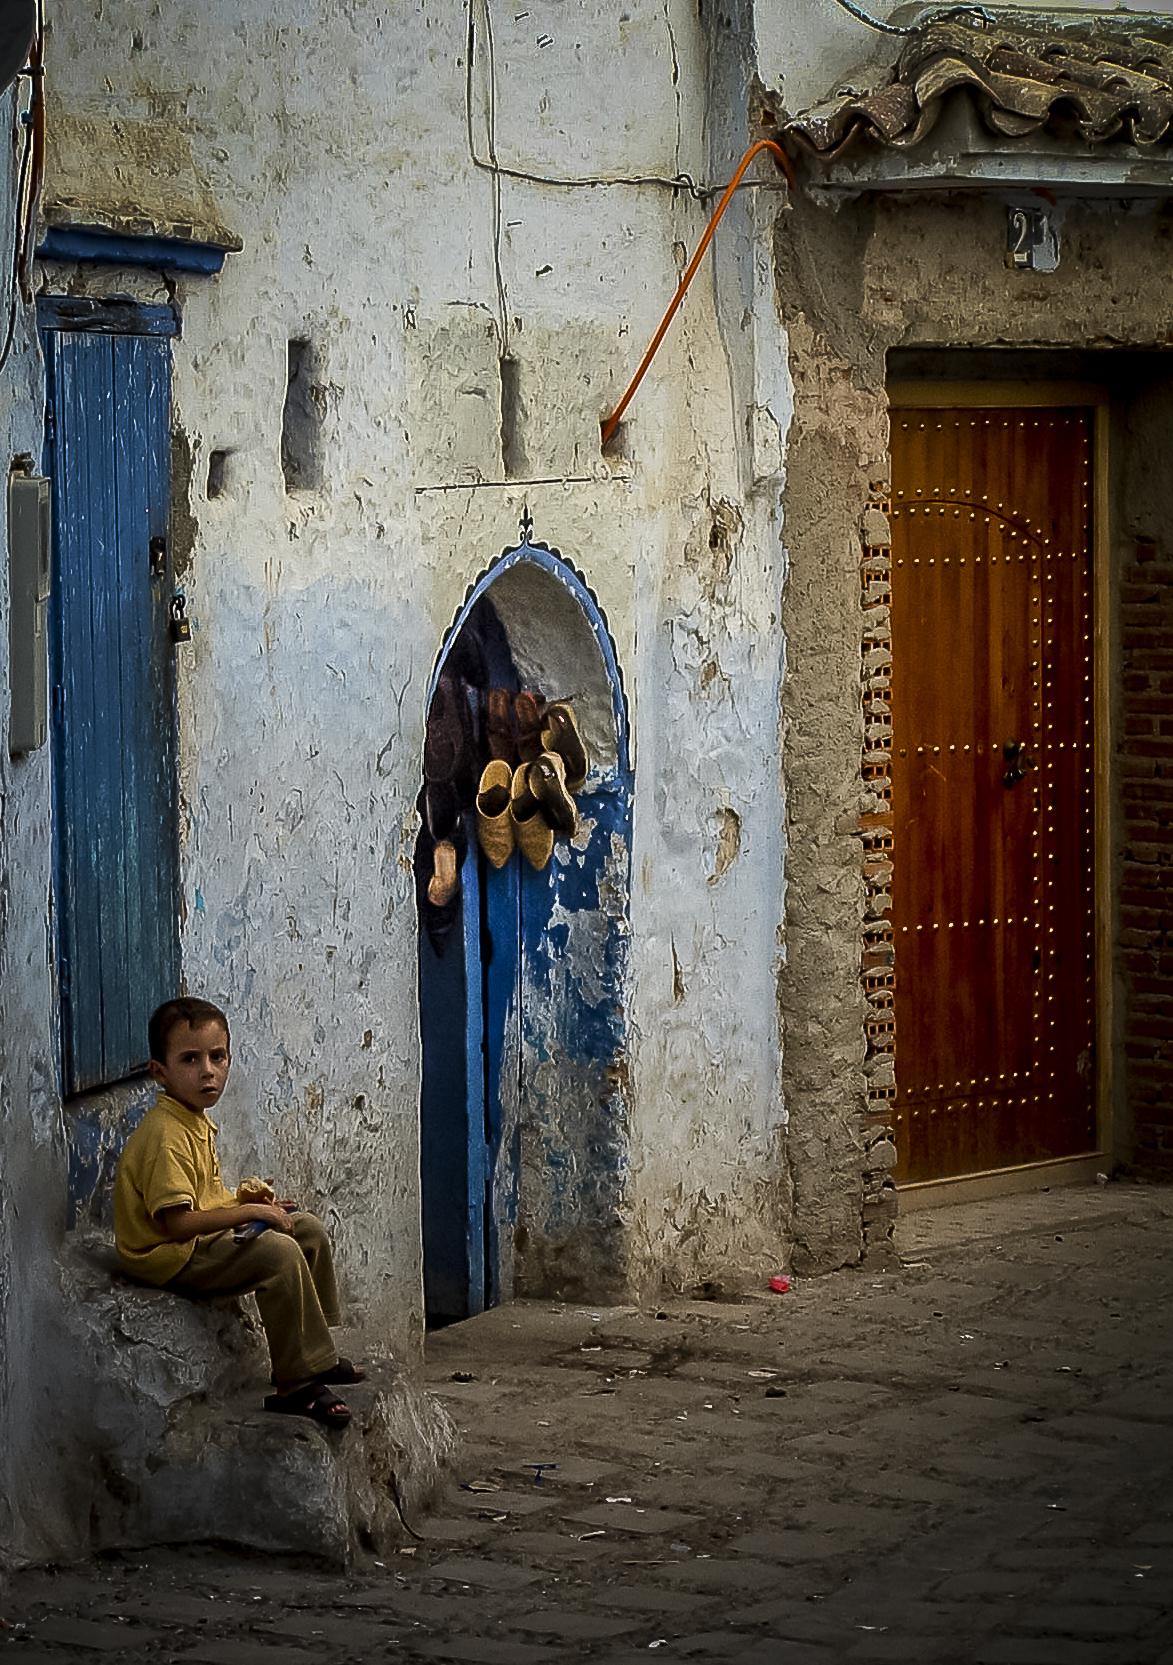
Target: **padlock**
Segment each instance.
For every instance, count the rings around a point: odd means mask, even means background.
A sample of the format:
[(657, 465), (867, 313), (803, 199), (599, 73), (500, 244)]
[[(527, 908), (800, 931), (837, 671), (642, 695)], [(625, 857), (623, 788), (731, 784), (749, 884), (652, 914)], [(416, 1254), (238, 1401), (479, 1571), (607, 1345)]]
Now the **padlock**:
[(185, 615), (185, 597), (181, 591), (173, 596), (170, 605), (170, 634), (172, 642), (176, 644), (191, 642), (191, 626)]

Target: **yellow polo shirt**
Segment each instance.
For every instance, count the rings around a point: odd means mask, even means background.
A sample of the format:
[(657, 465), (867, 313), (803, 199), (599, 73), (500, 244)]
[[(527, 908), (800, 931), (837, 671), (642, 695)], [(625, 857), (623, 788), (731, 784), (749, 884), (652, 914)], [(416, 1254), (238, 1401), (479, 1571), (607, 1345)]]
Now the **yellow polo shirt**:
[(195, 1249), (197, 1239), (177, 1244), (167, 1236), (157, 1218), (162, 1209), (183, 1205), (202, 1210), (235, 1205), (235, 1197), (223, 1186), (215, 1141), (217, 1127), (204, 1112), (192, 1110), (163, 1093), (126, 1142), (118, 1164), (114, 1192), (116, 1246), (124, 1269), (137, 1279), (160, 1286), (182, 1271)]

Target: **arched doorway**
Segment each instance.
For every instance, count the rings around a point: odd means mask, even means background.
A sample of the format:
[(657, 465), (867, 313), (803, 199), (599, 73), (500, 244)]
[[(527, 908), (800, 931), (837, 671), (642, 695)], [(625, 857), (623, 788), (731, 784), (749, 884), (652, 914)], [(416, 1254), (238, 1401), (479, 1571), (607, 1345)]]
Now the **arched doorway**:
[[(421, 1163), (425, 1304), (430, 1323), (462, 1318), (515, 1295), (592, 1296), (623, 1287), (625, 1267), (619, 1215), (628, 1145), (623, 997), (629, 893), (631, 789), (626, 712), (614, 646), (597, 603), (581, 577), (554, 549), (530, 541), (528, 518), (521, 543), (500, 556), (471, 589), (443, 645), (429, 689), (430, 775), (442, 774), (452, 756), (452, 789), (426, 778), (419, 800), (423, 825), (416, 854), (422, 1054)], [(578, 825), (538, 870), (518, 850), (496, 869), (478, 848), (475, 791), (490, 751), (489, 712), (521, 693), (572, 707), (590, 767), (577, 801)], [(458, 855), (460, 888), (438, 906), (428, 896), (436, 875), (435, 844), (446, 832)]]

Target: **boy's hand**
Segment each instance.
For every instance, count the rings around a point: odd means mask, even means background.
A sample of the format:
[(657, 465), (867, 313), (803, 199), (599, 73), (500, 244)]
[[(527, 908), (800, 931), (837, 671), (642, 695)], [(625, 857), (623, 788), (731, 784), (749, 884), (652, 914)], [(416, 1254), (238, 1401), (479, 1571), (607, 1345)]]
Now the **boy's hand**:
[(249, 1218), (260, 1221), (271, 1228), (290, 1233), (293, 1228), (291, 1217), (287, 1210), (277, 1203), (252, 1204), (249, 1208)]

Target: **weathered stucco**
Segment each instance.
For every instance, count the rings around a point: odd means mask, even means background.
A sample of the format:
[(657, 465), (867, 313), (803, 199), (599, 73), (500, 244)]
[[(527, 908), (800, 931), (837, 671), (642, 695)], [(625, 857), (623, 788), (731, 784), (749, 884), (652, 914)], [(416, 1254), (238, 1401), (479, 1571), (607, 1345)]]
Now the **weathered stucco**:
[[(1082, 354), (1170, 346), (1165, 218), (1144, 206), (1059, 202), (1060, 262), (1050, 275), (1007, 270), (1005, 205), (998, 197), (788, 198), (765, 159), (736, 199), (606, 458), (599, 439), (746, 144), (864, 59), (886, 62), (892, 50), (835, 6), (698, 8), (674, 0), (539, 2), (522, 11), (316, 0), (293, 20), (270, 0), (155, 11), (98, 0), (51, 10), (49, 221), (241, 243), (218, 275), (44, 262), (43, 291), (174, 304), (172, 560), (194, 634), (177, 652), (184, 982), (231, 1010), (235, 1069), (219, 1115), (225, 1172), (268, 1171), (330, 1223), (349, 1317), (371, 1347), (414, 1358), (422, 1340), (419, 933), (413, 875), (425, 723), (436, 660), (470, 592), (529, 517), (596, 597), (622, 684), (632, 778), (594, 889), (551, 916), (561, 977), (530, 988), (517, 1028), (516, 1168), (493, 1176), (502, 1215), (519, 1229), (500, 1267), (505, 1290), (669, 1289), (713, 1291), (859, 1259), (867, 1084), (859, 945), (869, 898), (862, 869), (863, 635), (859, 558), (866, 510), (883, 496), (888, 355), (961, 351)], [(61, 1106), (51, 932), (49, 752), (14, 762), (0, 745), (4, 876), (0, 899), (0, 1324), (0, 1554), (84, 1545), (85, 1509), (51, 1478), (70, 1464), (66, 1427), (33, 1486), (25, 1453), (55, 1362), (30, 1345), (62, 1298), (51, 1267), (65, 1230), (67, 1144), (72, 1141), (78, 1197), (101, 1209), (101, 1182), (142, 1083)], [(607, 695), (582, 677), (581, 617), (523, 595), (512, 630), (518, 670), (577, 701), (596, 767), (619, 767)], [(30, 317), (21, 312), (0, 398), (9, 451), (39, 451), (42, 374)], [(573, 1050), (556, 1031), (570, 986), (610, 1026), (597, 1065), (567, 1085)], [(1115, 379), (1119, 433), (1138, 415), (1123, 371)], [(552, 1183), (553, 1149), (573, 1149), (572, 1184)], [(1150, 412), (1137, 431), (1152, 451), (1164, 427)]]
[[(772, 286), (768, 235), (778, 190), (742, 193), (630, 413), (615, 457), (601, 456), (598, 424), (625, 386), (711, 210), (689, 187), (722, 185), (746, 144), (751, 14), (708, 19), (678, 5), (557, 6), (500, 16), (478, 2), (463, 19), (446, 7), (313, 6), (292, 23), (268, 1), (146, 16), (107, 3), (51, 9), (48, 221), (241, 244), (216, 276), (46, 262), (43, 290), (174, 304), (183, 322), (173, 346), (173, 560), (194, 635), (178, 652), (184, 984), (231, 1011), (235, 1069), (219, 1115), (225, 1172), (269, 1171), (330, 1223), (349, 1317), (374, 1343), (410, 1357), (421, 1342), (417, 931), (411, 864), (430, 672), (466, 591), (532, 514), (536, 536), (558, 545), (600, 601), (622, 675), (634, 771), (630, 849), (617, 850), (597, 905), (554, 922), (572, 980), (606, 973), (599, 932), (621, 919), (629, 947), (614, 999), (623, 1032), (582, 1106), (611, 1102), (575, 1194), (611, 1199), (607, 1240), (531, 1242), (518, 1264), (526, 1287), (554, 1286), (570, 1259), (584, 1288), (596, 1263), (622, 1288), (738, 1283), (786, 1262), (788, 1205), (775, 986), (783, 908), (784, 813), (777, 754), (784, 558), (778, 513), (791, 392)], [(32, 839), (5, 951), (32, 969), (5, 987), (5, 1034), (21, 1034), (12, 1110), (43, 1207), (7, 1220), (11, 1264), (52, 1257), (66, 1195), (45, 900), (49, 887), (48, 755), (18, 766), (35, 784), (15, 842)], [(142, 1095), (133, 1084), (69, 1108), (79, 1200), (98, 1214), (119, 1128)], [(25, 354), (25, 448), (37, 450), (36, 360)], [(525, 1164), (544, 1160), (537, 1122), (526, 1123), (518, 1223), (527, 1222)], [(523, 1014), (539, 1054), (547, 1040), (540, 1001)], [(85, 1524), (61, 1518), (45, 1534), (63, 1544)], [(557, 642), (533, 651), (559, 679)], [(582, 692), (588, 746), (603, 734)], [(598, 119), (601, 83), (622, 121)], [(287, 388), (293, 342), (301, 381)]]
[[(885, 379), (1098, 382), (1109, 394), (1110, 493), (1103, 511), (1108, 572), (1101, 574), (1101, 598), (1115, 597), (1123, 561), (1132, 560), (1136, 539), (1160, 539), (1154, 486), (1139, 493), (1135, 484), (1167, 437), (1170, 327), (1164, 252), (1170, 231), (1153, 205), (1060, 200), (1054, 212), (1062, 233), (1060, 266), (1048, 274), (1009, 270), (1005, 258), (1006, 203), (996, 198), (921, 195), (818, 206), (805, 201), (779, 220), (776, 243), (779, 296), (788, 330), (796, 397), (787, 468), (786, 513), (791, 566), (786, 615), (788, 674), (783, 696), (791, 836), (788, 858), (788, 965), (779, 989), (785, 1024), (784, 1076), (791, 1113), (788, 1145), (795, 1186), (796, 1261), (841, 1253), (850, 1234), (851, 1139), (864, 1103), (858, 962), (850, 950), (867, 906), (858, 818), (872, 809), (855, 770), (863, 738), (858, 686), (851, 688), (850, 642), (861, 642), (860, 567), (870, 486), (883, 496), (886, 434)], [(1121, 782), (1111, 764), (1120, 731), (1119, 622), (1112, 601), (1100, 621), (1101, 687), (1102, 827), (1100, 894), (1104, 901), (1101, 1011), (1117, 1044), (1105, 1049), (1104, 1107), (1112, 1117), (1107, 1148), (1121, 1161), (1132, 1160), (1132, 1115), (1118, 1062), (1128, 985), (1117, 935)]]

